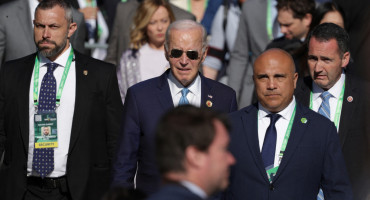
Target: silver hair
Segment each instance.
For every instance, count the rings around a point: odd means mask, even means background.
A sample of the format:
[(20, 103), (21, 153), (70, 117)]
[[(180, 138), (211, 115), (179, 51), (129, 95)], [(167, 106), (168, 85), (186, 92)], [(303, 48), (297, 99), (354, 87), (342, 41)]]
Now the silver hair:
[(202, 33), (202, 52), (203, 54), (206, 50), (207, 46), (207, 33), (204, 27), (199, 23), (192, 20), (178, 20), (170, 24), (166, 32), (165, 37), (165, 41), (164, 45), (167, 52), (170, 45), (170, 37), (171, 31), (172, 29), (181, 30), (197, 29), (201, 29)]
[(36, 8), (35, 12), (35, 16), (36, 14), (38, 9), (45, 10), (54, 8), (55, 6), (59, 6), (64, 9), (65, 13), (65, 18), (69, 24), (73, 22), (72, 8), (71, 4), (67, 2), (64, 0), (42, 0), (38, 5)]

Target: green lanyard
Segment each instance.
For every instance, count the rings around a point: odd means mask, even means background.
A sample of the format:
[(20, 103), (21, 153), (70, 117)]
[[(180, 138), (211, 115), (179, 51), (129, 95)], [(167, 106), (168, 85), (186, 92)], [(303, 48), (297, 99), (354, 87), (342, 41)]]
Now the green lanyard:
[(273, 20), (271, 14), (271, 1), (273, 0), (267, 0), (267, 11), (266, 22), (268, 38), (271, 40), (273, 39), (273, 35), (272, 31), (273, 27)]
[[(344, 82), (340, 95), (338, 101), (335, 113), (334, 122), (334, 123), (336, 127), (337, 129), (339, 125), (339, 121), (341, 113), (341, 112), (343, 101), (345, 86), (345, 82)], [(311, 91), (310, 96), (310, 103), (309, 107), (312, 111), (313, 103), (313, 94)]]
[[(66, 64), (62, 77), (62, 78), (59, 85), (58, 91), (56, 97), (56, 106), (57, 108), (60, 104), (60, 101), (62, 93), (65, 83), (73, 58), (73, 50), (72, 47)], [(38, 93), (39, 77), (39, 73), (40, 65), (39, 61), (38, 56), (36, 56), (35, 63), (34, 81), (33, 98), (35, 107), (39, 106), (38, 105)]]
[[(188, 0), (187, 2), (188, 12), (192, 13), (190, 12), (192, 12), (191, 4), (191, 0)], [(204, 4), (205, 11), (208, 5), (208, 0), (205, 0), (205, 6)]]
[(275, 175), (279, 167), (281, 161), (283, 157), (284, 153), (286, 149), (287, 144), (291, 133), (292, 127), (294, 121), (296, 110), (296, 106), (295, 106), (289, 122), (284, 138), (279, 155), (279, 165), (275, 167), (268, 170), (266, 170), (269, 180), (272, 181), (272, 175)]
[(87, 7), (96, 7), (96, 1), (95, 0), (91, 0), (89, 3), (87, 0), (85, 0), (86, 6)]

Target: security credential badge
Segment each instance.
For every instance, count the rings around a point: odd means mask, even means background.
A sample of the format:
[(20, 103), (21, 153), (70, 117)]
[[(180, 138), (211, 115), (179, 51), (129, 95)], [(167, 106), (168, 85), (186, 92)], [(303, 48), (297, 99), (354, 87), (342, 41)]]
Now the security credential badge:
[(57, 116), (55, 112), (49, 112), (51, 113), (39, 114), (35, 114), (34, 117), (34, 126), (35, 148), (53, 148), (58, 147), (58, 143), (57, 124)]

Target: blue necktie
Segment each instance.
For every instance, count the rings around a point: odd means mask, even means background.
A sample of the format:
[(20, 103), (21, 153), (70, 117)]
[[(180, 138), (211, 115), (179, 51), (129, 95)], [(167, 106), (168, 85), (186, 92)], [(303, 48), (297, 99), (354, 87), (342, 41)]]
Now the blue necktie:
[(184, 88), (183, 90), (182, 88), (181, 94), (182, 92), (182, 96), (181, 97), (178, 105), (190, 104), (189, 103), (189, 102), (187, 98), (188, 97), (186, 97), (189, 92), (189, 89), (188, 88)]
[[(329, 100), (332, 95), (327, 91), (324, 91), (320, 96), (322, 99), (322, 103), (318, 111), (320, 114), (324, 116), (330, 120), (330, 107)], [(324, 200), (324, 197), (322, 189), (321, 188), (317, 197), (317, 200)]]
[[(275, 155), (276, 143), (277, 133), (275, 125), (276, 121), (282, 116), (278, 114), (269, 114), (268, 117), (270, 117), (270, 124), (266, 131), (261, 154), (265, 169), (273, 167)], [(272, 167), (269, 166), (273, 165), (272, 166)]]
[[(41, 114), (50, 112), (54, 112), (56, 101), (56, 80), (53, 74), (53, 70), (54, 71), (58, 65), (55, 63), (47, 63), (47, 72), (44, 76), (41, 83), (39, 99), (38, 114)], [(51, 173), (54, 169), (54, 148), (40, 148), (38, 149), (34, 148), (32, 168), (39, 174), (41, 178), (43, 178)]]
[(327, 91), (323, 92), (320, 96), (322, 99), (322, 103), (318, 111), (320, 114), (324, 116), (330, 120), (330, 107), (329, 100), (331, 96), (331, 94)]

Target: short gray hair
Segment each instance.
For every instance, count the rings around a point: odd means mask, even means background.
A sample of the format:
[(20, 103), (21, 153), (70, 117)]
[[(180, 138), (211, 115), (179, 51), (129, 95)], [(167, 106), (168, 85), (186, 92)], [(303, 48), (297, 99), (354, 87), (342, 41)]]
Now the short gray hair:
[(199, 23), (192, 20), (178, 20), (170, 24), (166, 32), (165, 39), (165, 43), (164, 45), (167, 52), (169, 50), (170, 37), (171, 31), (172, 29), (181, 30), (198, 29), (201, 29), (202, 33), (202, 53), (204, 53), (207, 47), (207, 33), (204, 27)]
[(55, 7), (55, 6), (59, 6), (64, 9), (65, 13), (65, 18), (69, 24), (73, 22), (72, 7), (70, 3), (64, 0), (42, 0), (38, 5), (36, 8), (35, 12), (35, 16), (36, 14), (38, 9), (45, 10), (51, 9)]

